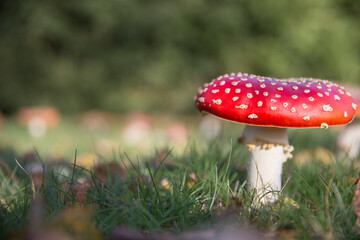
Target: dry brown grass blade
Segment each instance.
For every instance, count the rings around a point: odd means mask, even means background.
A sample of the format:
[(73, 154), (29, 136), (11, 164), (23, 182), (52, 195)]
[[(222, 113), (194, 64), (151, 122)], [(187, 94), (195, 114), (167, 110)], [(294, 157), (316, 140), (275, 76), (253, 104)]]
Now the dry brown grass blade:
[(15, 157), (15, 161), (20, 168), (26, 173), (29, 178), (31, 182), (33, 194), (33, 199), (36, 199), (36, 193), (34, 181), (32, 177), (21, 165), (17, 160)]

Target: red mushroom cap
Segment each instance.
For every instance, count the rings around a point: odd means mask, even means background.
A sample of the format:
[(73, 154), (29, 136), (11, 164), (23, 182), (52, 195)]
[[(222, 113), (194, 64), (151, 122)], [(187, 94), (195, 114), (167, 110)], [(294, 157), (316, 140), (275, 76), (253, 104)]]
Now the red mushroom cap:
[[(344, 84), (344, 87), (349, 90), (353, 99), (354, 99), (355, 104), (359, 105), (360, 103), (360, 86), (355, 84)], [(360, 108), (357, 108), (355, 113), (355, 117), (358, 118), (360, 117)]]
[(326, 128), (332, 125), (342, 125), (351, 122), (354, 117), (355, 111), (357, 106), (351, 96), (349, 92), (345, 91), (343, 87), (326, 80), (308, 78), (286, 79), (278, 79), (238, 73), (239, 74), (224, 75), (219, 77), (200, 89), (195, 101), (198, 108), (201, 112), (205, 111), (221, 118), (232, 121), (251, 125), (281, 127), (292, 128), (310, 128), (315, 127)]

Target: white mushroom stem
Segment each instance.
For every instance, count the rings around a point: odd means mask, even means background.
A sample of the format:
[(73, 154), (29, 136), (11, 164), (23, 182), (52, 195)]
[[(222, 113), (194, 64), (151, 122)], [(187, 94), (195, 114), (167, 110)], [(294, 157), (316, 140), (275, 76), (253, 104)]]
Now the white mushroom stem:
[(246, 126), (244, 130), (243, 135), (240, 139), (242, 143), (249, 147), (250, 154), (249, 159), (249, 188), (251, 192), (255, 190), (256, 198), (260, 203), (270, 203), (274, 202), (278, 199), (278, 195), (281, 190), (281, 176), (283, 163), (292, 157), (291, 152), (294, 148), (288, 144), (287, 128), (266, 127)]

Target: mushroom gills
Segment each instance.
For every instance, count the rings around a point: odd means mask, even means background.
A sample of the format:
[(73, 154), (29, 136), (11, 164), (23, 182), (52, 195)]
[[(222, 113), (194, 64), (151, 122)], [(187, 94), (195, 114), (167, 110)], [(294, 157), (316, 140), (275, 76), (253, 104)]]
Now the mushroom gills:
[(288, 137), (286, 128), (268, 127), (255, 126), (247, 125), (244, 129), (242, 136), (238, 139), (239, 142), (245, 145), (249, 145), (254, 144), (254, 145), (261, 144), (267, 144), (280, 145), (289, 146)]

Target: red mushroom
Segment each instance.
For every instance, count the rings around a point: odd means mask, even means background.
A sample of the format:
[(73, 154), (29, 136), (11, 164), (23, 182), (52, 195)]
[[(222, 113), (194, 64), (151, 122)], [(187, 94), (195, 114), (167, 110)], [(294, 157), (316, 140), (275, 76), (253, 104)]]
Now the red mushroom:
[(16, 115), (17, 120), (20, 125), (27, 126), (29, 132), (32, 137), (41, 137), (46, 133), (47, 129), (54, 128), (60, 124), (61, 116), (57, 109), (50, 107), (25, 107), (19, 109)]
[(195, 100), (198, 109), (202, 112), (207, 112), (225, 120), (247, 124), (239, 141), (249, 147), (250, 154), (249, 163), (249, 186), (251, 190), (255, 190), (259, 200), (263, 203), (273, 202), (278, 199), (278, 193), (281, 189), (281, 179), (282, 165), (287, 159), (292, 157), (291, 152), (294, 148), (288, 143), (287, 128), (326, 128), (332, 125), (343, 125), (352, 121), (357, 106), (348, 92), (342, 87), (329, 81), (309, 78), (287, 79), (278, 79), (238, 73), (220, 76), (199, 90)]

